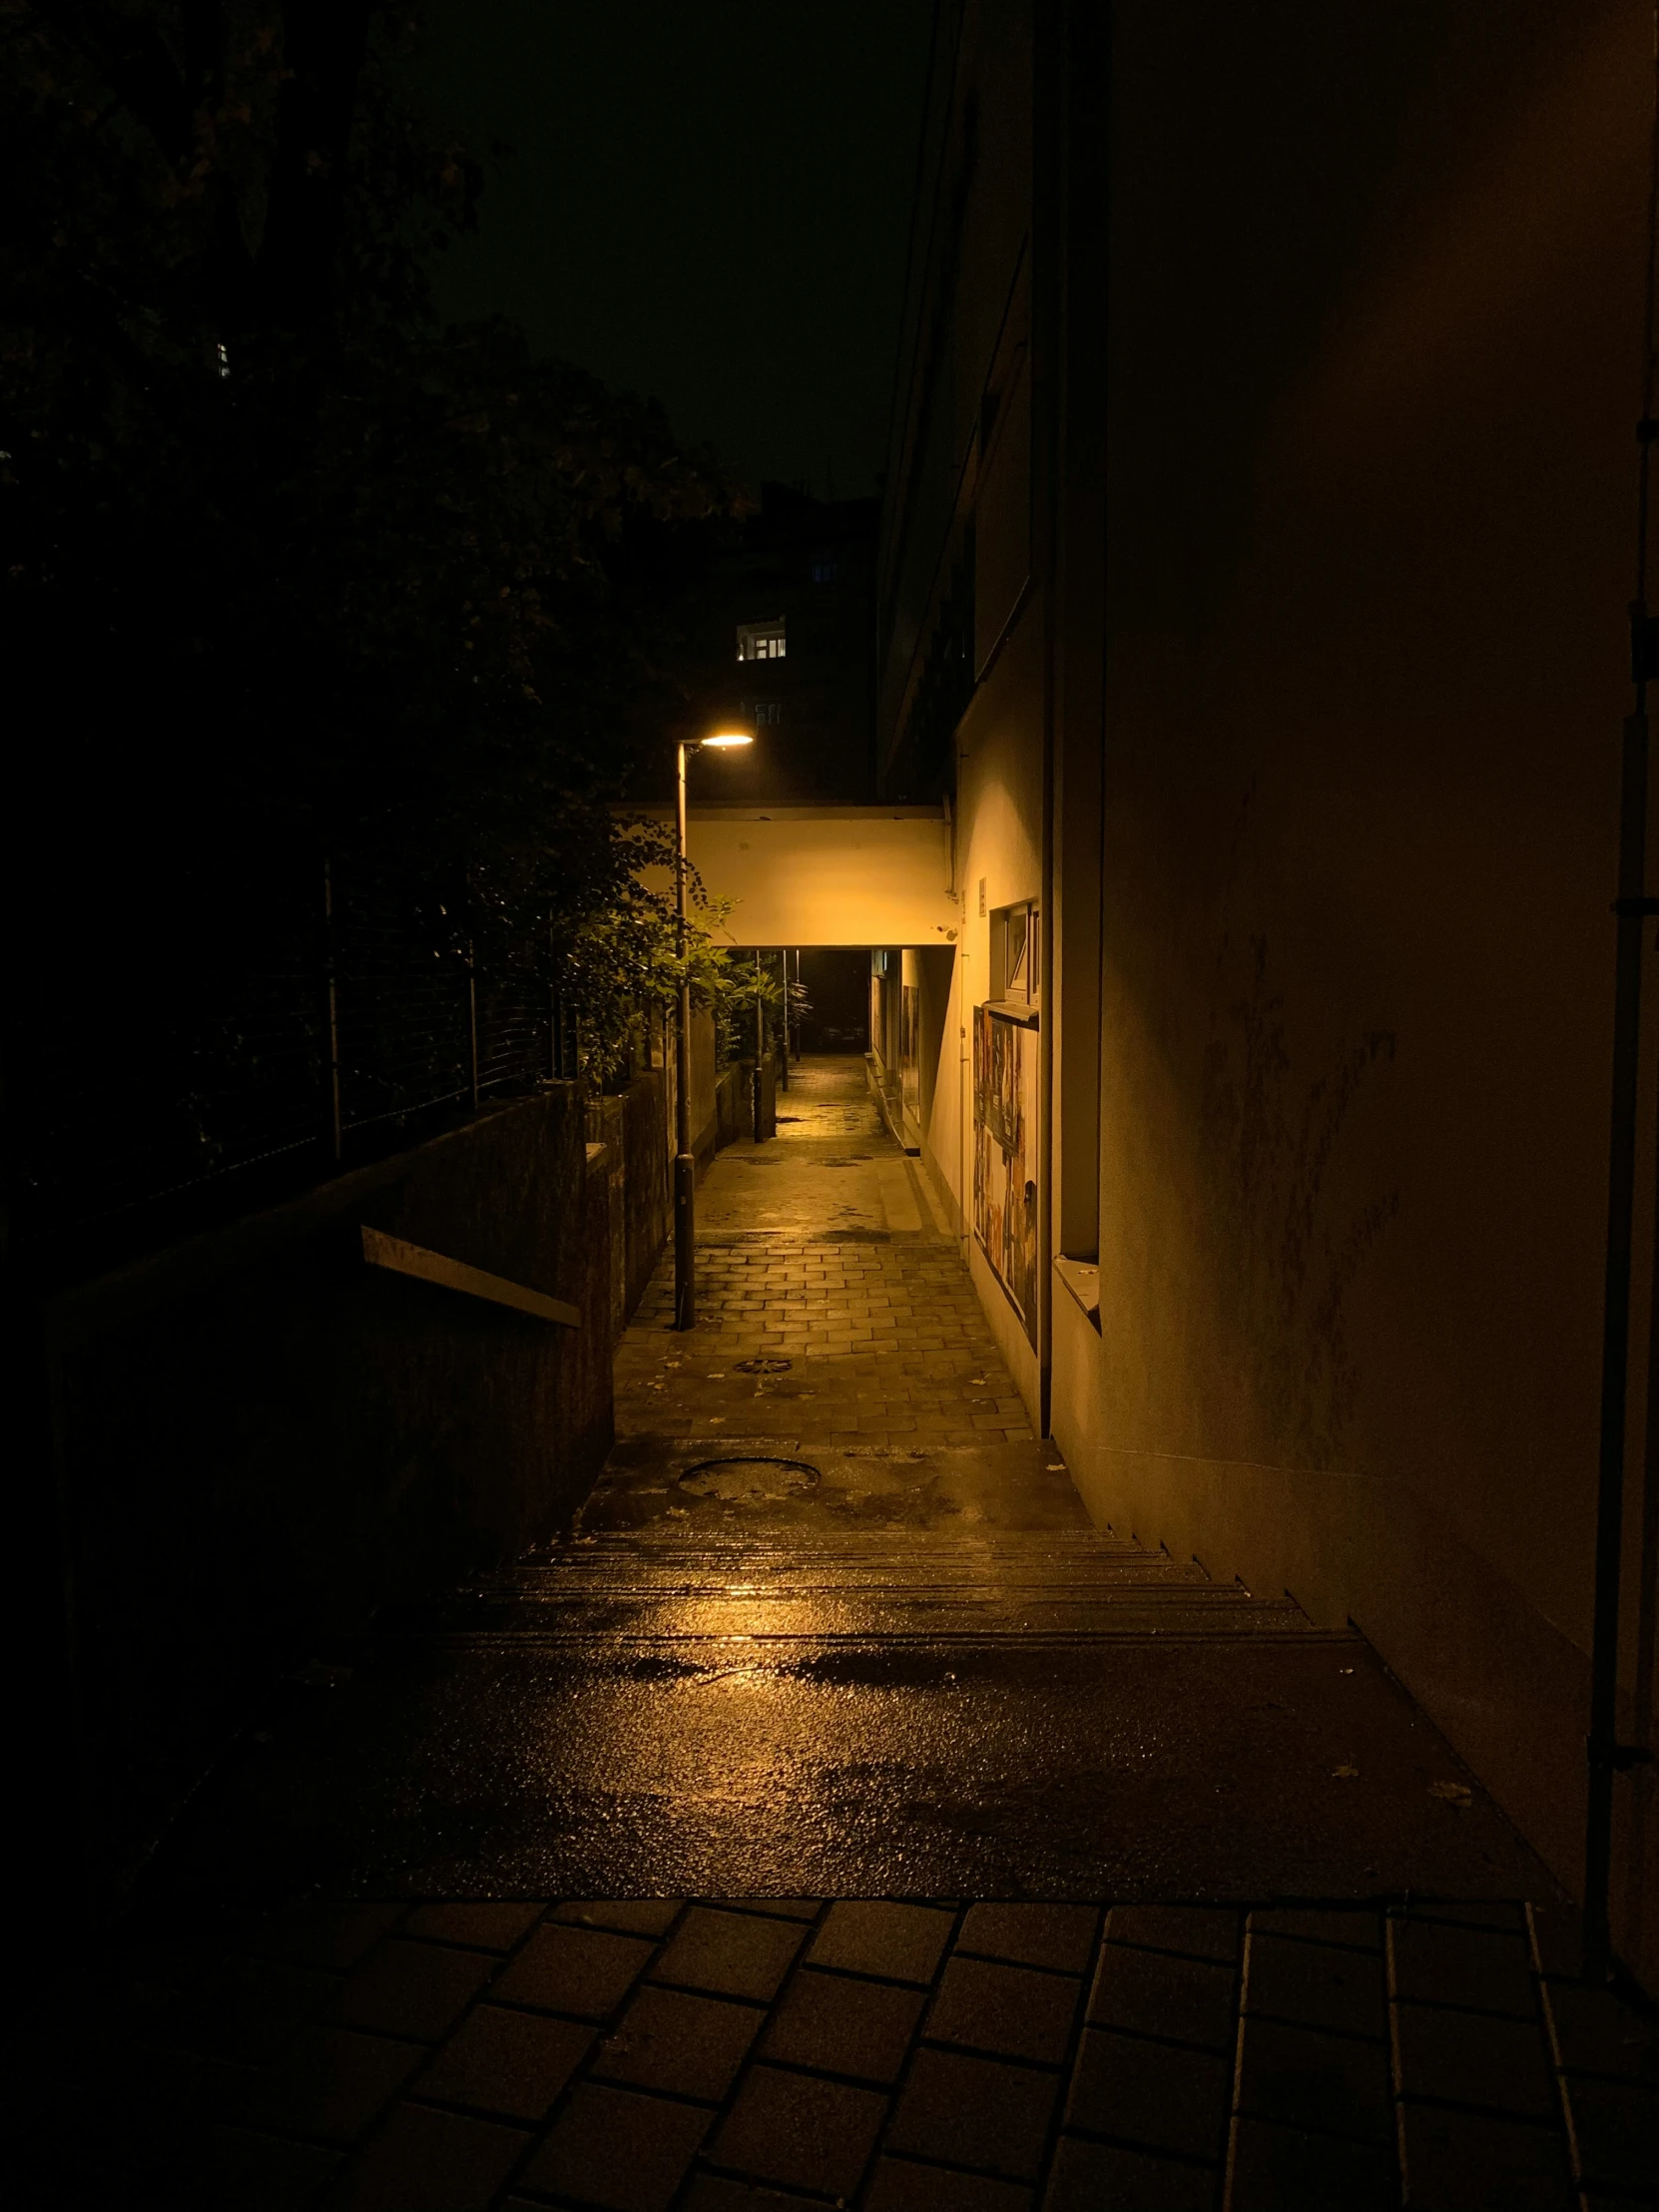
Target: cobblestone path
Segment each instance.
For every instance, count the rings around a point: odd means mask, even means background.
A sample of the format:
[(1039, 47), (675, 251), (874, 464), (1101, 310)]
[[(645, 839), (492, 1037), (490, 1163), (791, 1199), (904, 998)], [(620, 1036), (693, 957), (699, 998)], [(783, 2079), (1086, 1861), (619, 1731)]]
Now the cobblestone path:
[(1034, 1436), (972, 1293), (941, 1194), (881, 1131), (857, 1061), (799, 1070), (778, 1143), (723, 1154), (700, 1193), (701, 1325), (676, 1337), (664, 1268), (618, 1354), (618, 1448), (569, 1539), (397, 1622), (239, 1748), (163, 1857), (128, 1923), (61, 1979), (29, 2043), (44, 2067), (41, 2204), (161, 2204), (192, 2212), (1600, 2212), (1659, 2201), (1659, 2027), (1633, 2000), (1578, 1982), (1571, 1908), (1360, 1637), (1315, 1632), (1281, 1592), (1250, 1592), (1090, 1523), (1051, 1445)]

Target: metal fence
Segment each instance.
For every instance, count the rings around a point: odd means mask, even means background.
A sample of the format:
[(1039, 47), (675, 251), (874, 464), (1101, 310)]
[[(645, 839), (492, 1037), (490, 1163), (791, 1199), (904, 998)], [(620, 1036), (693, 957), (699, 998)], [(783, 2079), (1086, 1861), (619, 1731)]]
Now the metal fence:
[(190, 1201), (197, 1215), (382, 1155), (482, 1103), (577, 1074), (575, 1013), (551, 984), (546, 944), (494, 941), (483, 955), (456, 938), (442, 909), (348, 868), (330, 868), (269, 901), (253, 927), (246, 910), (223, 917), (225, 943), (205, 915), (187, 956), (175, 944), (147, 941), (141, 916), (130, 941), (101, 959), (96, 974), (52, 975), (43, 991), (21, 1081), (13, 1076), (15, 1232), (23, 1242), (50, 1242), (97, 1227), (113, 1232)]

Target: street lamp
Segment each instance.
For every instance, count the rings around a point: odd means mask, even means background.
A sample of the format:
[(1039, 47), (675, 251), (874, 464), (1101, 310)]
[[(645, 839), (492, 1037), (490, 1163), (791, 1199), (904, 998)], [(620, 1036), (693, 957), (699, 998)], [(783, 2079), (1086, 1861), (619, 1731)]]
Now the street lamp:
[(729, 726), (696, 741), (680, 741), (677, 750), (677, 858), (676, 863), (677, 951), (681, 966), (676, 1066), (677, 1088), (677, 1151), (674, 1176), (675, 1244), (675, 1330), (691, 1331), (696, 1321), (695, 1250), (695, 1162), (691, 1124), (690, 983), (685, 971), (687, 944), (687, 772), (689, 755), (706, 748), (722, 750), (752, 745), (752, 734)]

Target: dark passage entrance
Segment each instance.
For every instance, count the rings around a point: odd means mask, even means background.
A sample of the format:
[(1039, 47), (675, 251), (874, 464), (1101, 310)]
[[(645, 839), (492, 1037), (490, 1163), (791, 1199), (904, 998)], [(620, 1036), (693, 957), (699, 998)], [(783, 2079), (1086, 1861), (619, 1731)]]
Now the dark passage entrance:
[(808, 1054), (865, 1052), (868, 1048), (868, 1024), (870, 960), (867, 949), (807, 949), (800, 951), (800, 978), (807, 991), (810, 1009), (800, 1023), (800, 1049)]

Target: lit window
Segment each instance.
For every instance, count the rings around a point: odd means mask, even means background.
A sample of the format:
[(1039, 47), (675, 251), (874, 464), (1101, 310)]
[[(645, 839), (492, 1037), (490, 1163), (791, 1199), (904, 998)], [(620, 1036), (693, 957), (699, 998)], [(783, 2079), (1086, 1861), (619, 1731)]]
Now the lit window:
[(231, 372), (229, 350), (225, 343), (217, 343), (215, 350), (218, 373), (221, 378), (229, 378)]
[(1040, 936), (1038, 908), (1031, 902), (1022, 902), (991, 911), (990, 970), (991, 995), (995, 1001), (1035, 1005), (1040, 998)]
[(737, 629), (738, 657), (740, 662), (780, 660), (786, 657), (786, 624), (784, 616), (769, 622), (739, 625)]
[(834, 558), (827, 554), (814, 559), (811, 572), (813, 582), (819, 584), (833, 582), (837, 575), (837, 564)]

